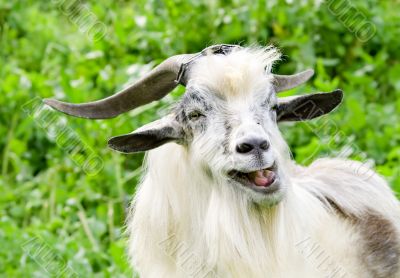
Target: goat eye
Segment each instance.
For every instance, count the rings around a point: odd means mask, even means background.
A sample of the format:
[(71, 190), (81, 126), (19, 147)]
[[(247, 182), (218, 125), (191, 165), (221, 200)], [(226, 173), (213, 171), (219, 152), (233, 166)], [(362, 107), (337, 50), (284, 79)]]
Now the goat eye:
[(277, 111), (278, 110), (278, 106), (276, 103), (275, 105), (271, 107), (272, 112), (273, 111)]
[(189, 113), (188, 116), (189, 120), (195, 121), (202, 117), (204, 117), (204, 116), (201, 112), (197, 111), (193, 111)]

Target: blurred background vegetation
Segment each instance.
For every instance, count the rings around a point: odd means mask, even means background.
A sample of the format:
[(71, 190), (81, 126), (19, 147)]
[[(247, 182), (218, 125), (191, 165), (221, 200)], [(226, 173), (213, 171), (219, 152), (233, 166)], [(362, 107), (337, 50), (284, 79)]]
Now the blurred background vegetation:
[[(136, 79), (165, 58), (175, 54), (196, 52), (209, 45), (219, 43), (277, 45), (286, 56), (274, 69), (275, 73), (288, 74), (308, 68), (316, 69), (316, 75), (308, 84), (284, 94), (288, 95), (342, 88), (345, 92), (345, 100), (342, 106), (330, 116), (308, 124), (282, 125), (282, 130), (291, 147), (295, 159), (300, 163), (306, 164), (318, 157), (338, 155), (372, 163), (377, 171), (386, 177), (396, 192), (400, 192), (399, 164), (400, 156), (400, 2), (396, 0), (382, 1), (331, 0), (327, 1), (308, 0), (243, 1), (102, 0), (92, 1), (55, 0), (49, 1), (19, 0), (0, 0), (0, 221), (0, 277), (40, 277), (73, 274), (82, 277), (123, 277), (132, 275), (125, 257), (124, 221), (127, 207), (140, 177), (141, 154), (127, 156), (115, 153), (106, 147), (107, 138), (130, 131), (158, 117), (160, 113), (184, 92), (182, 87), (163, 100), (114, 119), (91, 121), (58, 115), (57, 120), (87, 148), (79, 154), (84, 158), (90, 151), (103, 159), (96, 174), (88, 174), (56, 140), (51, 131), (33, 117), (23, 111), (22, 106), (36, 97), (55, 97), (73, 102), (81, 102), (98, 99), (110, 95)], [(352, 14), (339, 11), (339, 4), (353, 12), (359, 11), (377, 32), (369, 39), (362, 38), (346, 19)], [(43, 253), (25, 248), (34, 239), (52, 255), (40, 259)], [(81, 21), (89, 14), (92, 21)]]

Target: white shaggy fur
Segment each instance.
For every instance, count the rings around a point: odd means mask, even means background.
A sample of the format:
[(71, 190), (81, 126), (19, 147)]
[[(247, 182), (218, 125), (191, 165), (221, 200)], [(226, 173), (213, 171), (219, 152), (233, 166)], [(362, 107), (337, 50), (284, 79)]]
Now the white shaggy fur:
[[(287, 146), (278, 129), (270, 117), (264, 122), (265, 132), (271, 143), (271, 150), (265, 157), (277, 160), (283, 190), (264, 202), (255, 194), (230, 185), (223, 171), (233, 165), (240, 165), (238, 157), (222, 155), (221, 144), (224, 137), (219, 116), (215, 116), (208, 132), (194, 134), (193, 141), (187, 145), (183, 144), (168, 143), (147, 153), (145, 160), (145, 173), (134, 200), (128, 226), (129, 238), (129, 254), (134, 267), (144, 278), (175, 277), (279, 277), (285, 278), (340, 277), (372, 277), (362, 262), (363, 243), (361, 234), (351, 217), (344, 217), (325, 201), (327, 197), (347, 214), (361, 218), (370, 208), (392, 223), (396, 231), (400, 231), (400, 206), (384, 180), (376, 174), (366, 171), (364, 166), (359, 163), (336, 159), (319, 159), (308, 167), (297, 166), (291, 159)], [(226, 56), (207, 56), (197, 63), (191, 72), (194, 77), (188, 85), (188, 90), (193, 89), (214, 94), (226, 98), (223, 110), (237, 120), (229, 139), (230, 146), (238, 137), (239, 130), (253, 127), (248, 107), (258, 102), (261, 89), (271, 88), (272, 79), (268, 74), (273, 62), (280, 57), (274, 48), (250, 50), (240, 50)]]

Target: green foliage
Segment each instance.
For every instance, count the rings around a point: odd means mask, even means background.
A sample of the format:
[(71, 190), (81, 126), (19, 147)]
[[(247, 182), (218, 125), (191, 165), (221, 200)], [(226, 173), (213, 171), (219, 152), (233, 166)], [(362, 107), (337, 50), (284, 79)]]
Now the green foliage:
[[(11, 277), (67, 276), (65, 269), (71, 269), (81, 277), (118, 277), (131, 276), (125, 255), (124, 221), (128, 205), (140, 176), (141, 155), (125, 156), (111, 152), (106, 146), (107, 137), (132, 131), (141, 125), (159, 117), (159, 111), (182, 93), (182, 87), (162, 101), (111, 120), (91, 121), (61, 116), (51, 116), (61, 130), (67, 130), (79, 139), (81, 149), (75, 154), (63, 147), (54, 135), (55, 130), (36, 114), (31, 116), (23, 110), (23, 105), (36, 97), (56, 97), (74, 102), (82, 102), (108, 96), (168, 56), (179, 53), (196, 52), (213, 43), (269, 44), (274, 42), (285, 55), (283, 60), (274, 70), (279, 73), (290, 73), (307, 68), (316, 68), (316, 74), (312, 81), (300, 88), (289, 91), (285, 95), (342, 88), (345, 92), (345, 102), (333, 115), (308, 123), (281, 126), (297, 162), (307, 164), (317, 157), (339, 155), (349, 156), (354, 159), (375, 162), (377, 172), (385, 176), (395, 190), (400, 193), (400, 65), (399, 61), (400, 13), (398, 1), (247, 1), (117, 0), (84, 1), (61, 0), (47, 1), (15, 0), (0, 2), (0, 247), (0, 275)], [(376, 33), (370, 40), (363, 42), (358, 39), (356, 33), (346, 28), (344, 20), (328, 6), (337, 2), (344, 2), (362, 12), (375, 27)], [(82, 17), (89, 14), (104, 25), (108, 33), (102, 38), (100, 30), (92, 40), (88, 27), (71, 15), (71, 9), (84, 3), (86, 8), (81, 10)], [(48, 258), (55, 268), (47, 273), (39, 257), (41, 253), (32, 254), (22, 247), (35, 238), (54, 255)], [(102, 158), (99, 174), (89, 175), (83, 171), (82, 163), (90, 153)]]

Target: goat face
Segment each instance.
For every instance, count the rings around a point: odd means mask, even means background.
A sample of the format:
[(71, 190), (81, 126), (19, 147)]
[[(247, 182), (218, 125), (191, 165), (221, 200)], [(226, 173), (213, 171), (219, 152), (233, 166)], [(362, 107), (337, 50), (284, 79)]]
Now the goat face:
[[(283, 193), (280, 181), (280, 160), (281, 148), (284, 144), (280, 137), (277, 125), (277, 97), (268, 79), (262, 78), (263, 86), (253, 88), (248, 91), (244, 89), (243, 94), (231, 94), (226, 87), (218, 88), (199, 82), (194, 82), (189, 85), (186, 93), (175, 110), (176, 120), (184, 137), (183, 143), (187, 148), (192, 161), (198, 165), (198, 169), (204, 169), (209, 175), (213, 179), (223, 186), (233, 186), (247, 194), (255, 201), (264, 203), (278, 200)], [(226, 78), (225, 74), (220, 74), (221, 80)], [(245, 85), (242, 83), (237, 86)]]
[(279, 52), (272, 47), (252, 49), (224, 45), (210, 47), (195, 55), (190, 54), (173, 56), (157, 67), (140, 81), (114, 96), (91, 103), (75, 105), (52, 100), (46, 100), (47, 104), (70, 115), (89, 118), (110, 118), (161, 97), (170, 91), (177, 85), (173, 80), (183, 81), (187, 88), (186, 92), (171, 114), (161, 119), (146, 125), (129, 134), (111, 138), (109, 142), (110, 147), (121, 152), (127, 153), (150, 150), (168, 142), (176, 142), (188, 151), (190, 161), (198, 171), (202, 171), (216, 183), (225, 186), (230, 186), (248, 195), (254, 202), (270, 204), (280, 200), (284, 191), (284, 178), (282, 169), (286, 147), (278, 129), (277, 122), (285, 120), (293, 121), (315, 118), (331, 111), (341, 102), (342, 93), (339, 89), (330, 93), (316, 94), (287, 98), (278, 98), (277, 93), (294, 87), (308, 80), (314, 74), (311, 70), (290, 76), (275, 75), (270, 72), (273, 62), (279, 58)]
[[(175, 141), (187, 149), (191, 162), (198, 171), (203, 171), (216, 184), (233, 187), (245, 194), (254, 202), (272, 205), (281, 199), (285, 190), (282, 166), (285, 159), (286, 145), (281, 137), (277, 124), (280, 119), (288, 119), (292, 120), (315, 117), (333, 109), (341, 98), (341, 93), (325, 94), (324, 99), (335, 103), (334, 107), (318, 103), (318, 108), (323, 110), (317, 115), (305, 115), (303, 106), (313, 106), (315, 94), (303, 99), (296, 98), (291, 100), (278, 99), (274, 76), (267, 70), (278, 56), (275, 51), (252, 51), (240, 50), (226, 55), (203, 56), (192, 66), (186, 92), (171, 114), (165, 118), (143, 127), (132, 134), (122, 137), (117, 137), (110, 141), (112, 148), (126, 152), (153, 148), (169, 141)], [(296, 110), (300, 107), (300, 114), (296, 115)]]

